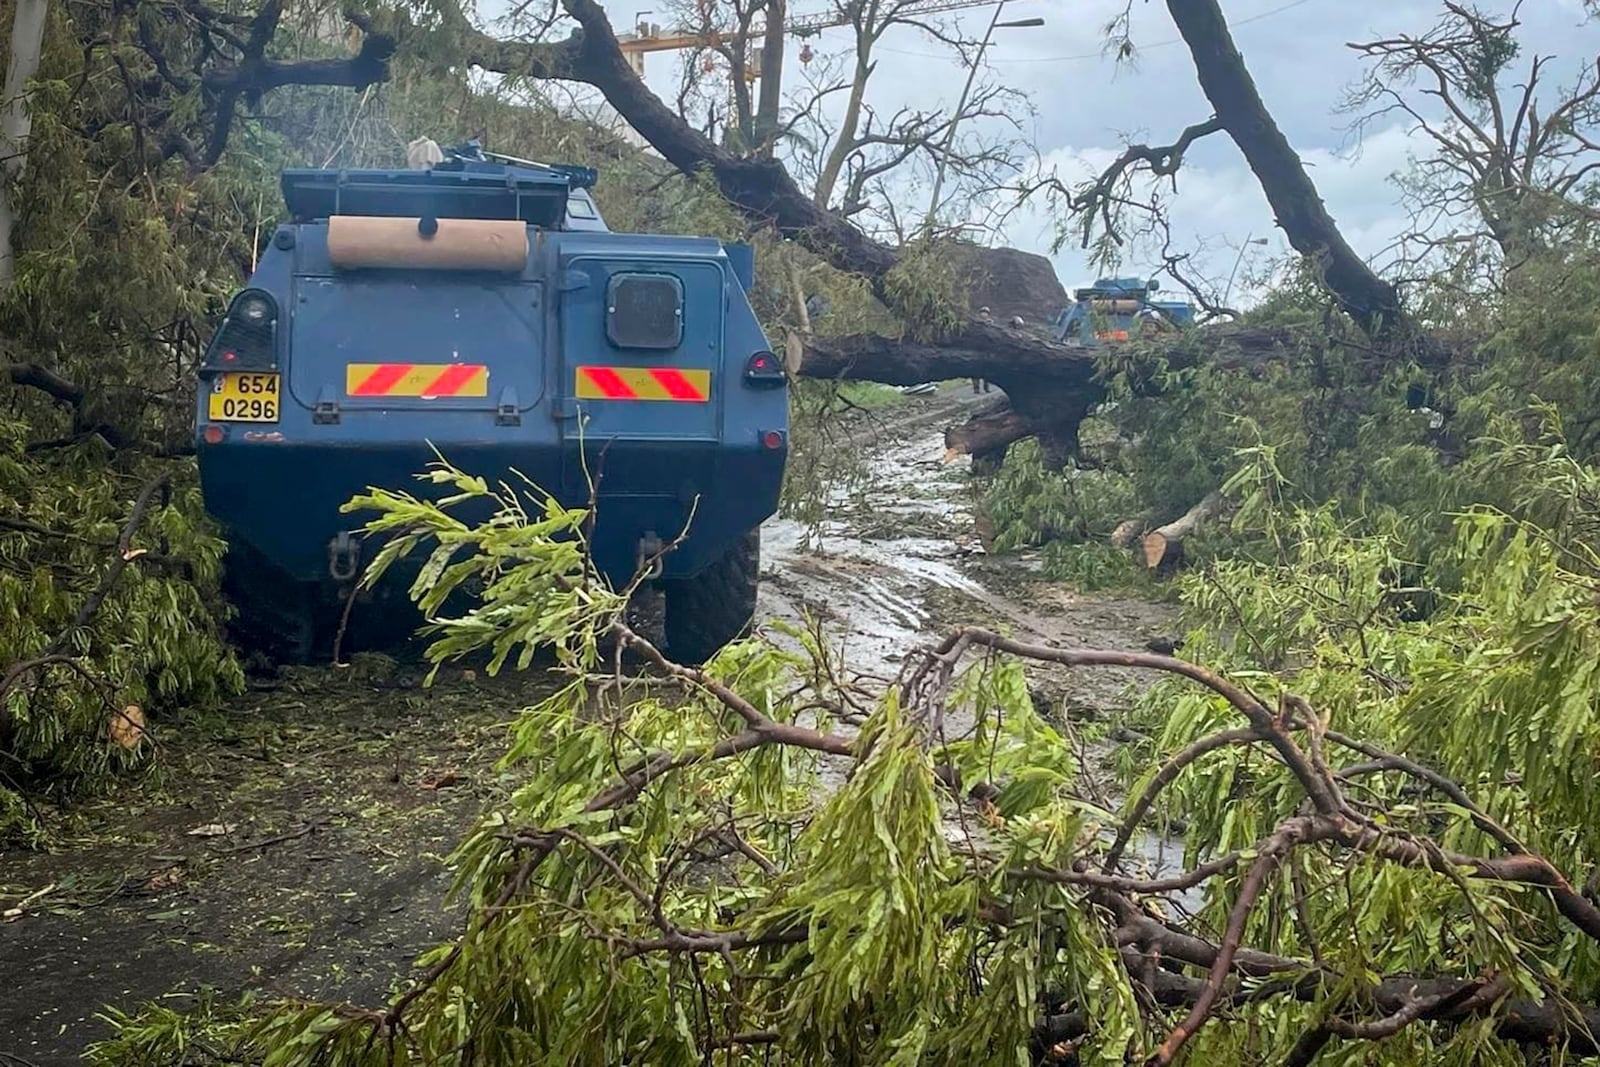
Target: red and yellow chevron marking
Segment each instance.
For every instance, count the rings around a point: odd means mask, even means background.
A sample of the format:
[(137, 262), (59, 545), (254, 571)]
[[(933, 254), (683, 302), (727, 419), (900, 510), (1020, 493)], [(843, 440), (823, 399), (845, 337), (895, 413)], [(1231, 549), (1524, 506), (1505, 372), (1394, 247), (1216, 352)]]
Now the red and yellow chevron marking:
[(634, 367), (580, 366), (576, 370), (576, 396), (582, 399), (648, 400), (688, 402), (708, 402), (710, 394), (711, 371), (703, 369), (647, 368)]
[(353, 397), (486, 397), (488, 393), (488, 368), (484, 365), (472, 364), (347, 363), (346, 394)]

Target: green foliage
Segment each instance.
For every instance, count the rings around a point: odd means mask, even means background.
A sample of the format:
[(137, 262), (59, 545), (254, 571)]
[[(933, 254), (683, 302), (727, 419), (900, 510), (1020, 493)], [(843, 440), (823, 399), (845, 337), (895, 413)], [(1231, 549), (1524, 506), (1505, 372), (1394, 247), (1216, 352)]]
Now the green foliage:
[[(10, 431), (0, 450), (0, 497), (10, 504), (0, 515), (0, 646), (7, 650), (0, 672), (6, 683), (0, 708), (0, 838), (39, 830), (20, 795), (60, 797), (103, 783), (105, 772), (138, 764), (152, 754), (148, 739), (128, 749), (113, 742), (108, 732), (129, 704), (149, 715), (189, 704), (212, 704), (242, 685), (239, 669), (220, 642), (204, 590), (215, 589), (222, 547), (207, 525), (197, 522), (197, 489), (187, 484), (151, 507), (130, 548), (153, 559), (134, 558), (88, 620), (59, 650), (64, 659), (24, 670), (22, 665), (45, 657), (100, 588), (117, 554), (117, 541), (140, 483), (129, 476), (64, 453), (49, 461), (25, 456), (19, 427), (0, 425)], [(4, 519), (22, 520), (42, 530), (7, 530)]]
[[(1366, 533), (1331, 507), (1263, 511), (1277, 555), (1256, 561), (1221, 561), (1179, 580), (1190, 626), (1184, 654), (1251, 684), (1269, 702), (1286, 690), (1309, 702), (1329, 729), (1413, 758), (1460, 784), (1497, 824), (1568, 872), (1589, 871), (1600, 857), (1595, 792), (1586, 785), (1600, 740), (1600, 611), (1593, 594), (1598, 544), (1590, 539), (1600, 478), (1551, 440), (1540, 449), (1502, 441), (1502, 456), (1576, 521), (1548, 527), (1481, 505), (1457, 516), (1441, 563), (1455, 575), (1455, 590), (1443, 597), (1414, 583), (1419, 572), (1399, 536)], [(1588, 1003), (1600, 993), (1600, 957), (1592, 942), (1563, 930), (1547, 900), (1493, 883), (1442, 880), (1429, 873), (1383, 865), (1355, 865), (1333, 881), (1314, 875), (1310, 858), (1304, 875), (1318, 886), (1308, 902), (1309, 927), (1279, 933), (1281, 951), (1297, 955), (1338, 944), (1344, 970), (1378, 973), (1494, 969), (1556, 984), (1563, 994)], [(1163, 794), (1168, 814), (1186, 819), (1191, 862), (1249, 847), (1300, 804), (1300, 794), (1284, 767), (1236, 745), (1211, 754)], [(1416, 791), (1403, 775), (1365, 772), (1361, 799), (1396, 825), (1428, 834), (1446, 849), (1493, 855), (1500, 847), (1448, 797)], [(1183, 686), (1155, 686), (1140, 703), (1159, 752), (1171, 752), (1229, 725), (1232, 717), (1217, 701)], [(1510, 1052), (1469, 1029), (1450, 1040), (1495, 1063)], [(1384, 1063), (1443, 1062), (1444, 1048), (1420, 1039)], [(1225, 881), (1208, 892), (1205, 916), (1221, 923), (1233, 901)], [(1362, 762), (1361, 754), (1332, 748), (1333, 765)]]
[(900, 320), (907, 338), (921, 341), (936, 341), (947, 336), (960, 326), (967, 314), (966, 300), (961, 296), (961, 282), (956, 263), (945, 244), (937, 240), (920, 240), (902, 248), (898, 264), (884, 277), (883, 286), (887, 303)]
[(1148, 575), (1137, 563), (1130, 551), (1097, 541), (1080, 542), (1054, 541), (1045, 546), (1041, 574), (1050, 579), (1067, 582), (1083, 592), (1115, 590), (1132, 595), (1149, 595), (1154, 592)]
[[(566, 655), (571, 682), (519, 716), (505, 765), (522, 783), (455, 851), (455, 893), (474, 913), (463, 937), (418, 961), (428, 975), (404, 1001), (405, 1031), (386, 1032), (383, 1011), (296, 1002), (263, 1006), (225, 1054), (272, 1067), (406, 1063), (689, 1063), (1024, 1064), (1042, 1011), (1068, 1004), (1090, 1023), (1076, 1062), (1114, 1064), (1145, 1057), (1172, 1022), (1143, 1002), (1091, 890), (1031, 874), (1095, 868), (1112, 815), (1079, 794), (1076, 749), (1036, 715), (1022, 661), (992, 654), (969, 659), (930, 700), (915, 680), (868, 695), (849, 685), (810, 632), (794, 630), (783, 648), (758, 636), (724, 650), (701, 674), (669, 665), (633, 678), (595, 677), (592, 654)], [(1186, 574), (1179, 582), (1190, 624), (1185, 656), (1319, 722), (1317, 758), (1344, 775), (1349, 797), (1387, 839), (1493, 857), (1501, 845), (1465, 807), (1346, 743), (1400, 752), (1461, 784), (1494, 824), (1574, 874), (1600, 863), (1600, 809), (1588, 784), (1600, 738), (1599, 473), (1575, 460), (1553, 426), (1543, 440), (1501, 439), (1498, 462), (1521, 473), (1524, 511), (1553, 517), (1544, 525), (1480, 505), (1453, 518), (1446, 557), (1457, 584), (1429, 611), (1418, 606), (1429, 593), (1399, 534), (1373, 534), (1332, 506), (1287, 506), (1271, 450), (1258, 449), (1228, 486), (1261, 551)], [(1262, 994), (1209, 1022), (1185, 1053), (1184, 1063), (1279, 1062), (1311, 1022), (1329, 1012), (1362, 1012), (1380, 975), (1504, 975), (1519, 996), (1600, 996), (1600, 954), (1531, 887), (1384, 861), (1362, 849), (1309, 846), (1293, 852), (1243, 926), (1244, 942), (1280, 956), (1321, 959), (1328, 976), (1315, 1004)], [(493, 649), (529, 623), (514, 601), (545, 605), (556, 620), (530, 639), (591, 651), (606, 632), (650, 653), (617, 624), (618, 600), (552, 600), (591, 586), (573, 539), (582, 516), (523, 504), (444, 466), (431, 479), (498, 510), (476, 529), (408, 497), (375, 493), (376, 525), (416, 550), (455, 547), (411, 590), (417, 600), (444, 606), (436, 591), (464, 563), (499, 590), (436, 632)], [(1281, 822), (1304, 811), (1303, 787), (1263, 746), (1234, 744), (1207, 753), (1160, 794), (1157, 815), (1184, 819), (1189, 864), (1255, 851)], [(1382, 1044), (1330, 1048), (1328, 1062), (1394, 1066), (1523, 1062), (1488, 1020), (1457, 1026), (1416, 1023)], [(1149, 689), (1135, 720), (1151, 734), (1149, 761), (1135, 761), (1128, 795), (1148, 786), (1162, 757), (1240, 721), (1216, 692), (1175, 680)], [(1205, 882), (1195, 930), (1221, 930), (1241, 889), (1238, 868)], [(151, 1014), (121, 1023), (130, 1064), (140, 1048), (170, 1048), (188, 1023)], [(943, 777), (994, 784), (989, 809), (955, 806)], [(853, 725), (847, 756), (819, 756), (826, 740)]]
[(219, 1002), (214, 991), (207, 989), (200, 994), (196, 1003), (181, 1010), (166, 1004), (155, 1004), (134, 1015), (112, 1008), (99, 1017), (116, 1031), (112, 1038), (94, 1043), (85, 1051), (84, 1062), (92, 1067), (160, 1067), (217, 1062), (227, 1049), (237, 1044), (251, 1020), (256, 998), (248, 994), (234, 1001)]
[[(893, 690), (876, 699), (855, 737), (851, 772), (842, 780), (814, 750), (787, 744), (725, 745), (749, 732), (727, 693), (779, 728), (801, 724), (832, 735), (839, 705), (823, 647), (797, 629), (793, 653), (756, 638), (728, 648), (683, 685), (646, 677), (595, 687), (590, 654), (568, 657), (574, 680), (520, 715), (505, 764), (522, 778), (508, 804), (487, 814), (454, 854), (455, 893), (475, 910), (459, 948), (433, 950), (419, 964), (444, 968), (407, 1008), (405, 1038), (372, 1040), (377, 1016), (326, 1005), (280, 1003), (234, 1034), (228, 1053), (273, 1067), (424, 1062), (699, 1064), (719, 1046), (718, 1063), (1028, 1063), (1027, 1047), (1045, 983), (1089, 1005), (1105, 1023), (1084, 1049), (1098, 1062), (1115, 1063), (1138, 1038), (1137, 1007), (1109, 949), (1070, 894), (1035, 886), (1010, 901), (1018, 921), (997, 929), (974, 921), (988, 897), (1006, 888), (1002, 864), (1062, 861), (1089, 830), (1066, 768), (1071, 748), (1037, 716), (1019, 663), (984, 660), (957, 674), (947, 707), (977, 726), (947, 745), (928, 746), (924, 723), (906, 714)], [(483, 602), (457, 619), (437, 618), (436, 660), (461, 650), (463, 636), (497, 650), (533, 614), (512, 609), (591, 589), (570, 514), (525, 506), (442, 464), (429, 479), (455, 488), (457, 499), (432, 505), (398, 494), (375, 494), (351, 505), (381, 510), (371, 528), (398, 536), (394, 552), (459, 549), (473, 557), (428, 567), (412, 591), (419, 602), (442, 605), (438, 592), (464, 565), (490, 577)], [(995, 855), (952, 844), (935, 763), (1002, 780)], [(535, 638), (590, 651), (612, 626), (621, 601), (592, 592), (592, 609), (545, 611), (549, 629)], [(174, 1047), (181, 1024), (155, 1013), (126, 1021), (102, 1062), (156, 1063), (132, 1050)], [(469, 499), (490, 500), (497, 513), (478, 528), (455, 523), (448, 511)], [(618, 775), (639, 759), (659, 761), (647, 784), (618, 795)]]
[(1011, 448), (985, 499), (987, 513), (994, 527), (993, 549), (1000, 552), (1057, 541), (1104, 541), (1117, 524), (1131, 516), (1137, 507), (1132, 479), (1116, 472), (1082, 469), (1073, 460), (1062, 470), (1053, 470), (1047, 465), (1036, 441), (1028, 440)]
[(241, 676), (215, 625), (220, 543), (201, 513), (191, 464), (151, 455), (188, 434), (193, 394), (189, 371), (200, 339), (251, 255), (254, 207), (271, 178), (248, 156), (192, 181), (182, 162), (155, 158), (138, 125), (121, 120), (127, 93), (114, 61), (119, 44), (87, 55), (73, 36), (67, 14), (56, 10), (29, 105), (33, 120), (27, 172), (11, 191), (18, 218), (16, 281), (0, 295), (0, 334), (7, 338), (6, 362), (43, 364), (83, 389), (84, 399), (74, 410), (38, 392), (0, 384), (0, 517), (32, 525), (0, 532), (0, 675), (41, 654), (66, 630), (110, 566), (119, 533), (142, 483), (164, 475), (173, 488), (147, 516), (132, 544), (152, 558), (134, 561), (63, 651), (71, 660), (19, 675), (0, 699), (0, 838), (39, 832), (37, 800), (55, 800), (105, 785), (108, 771), (142, 763), (153, 752), (148, 741), (128, 750), (110, 743), (107, 726), (131, 703), (153, 719), (176, 706), (213, 703), (238, 689)]
[[(555, 649), (563, 665), (592, 670), (598, 657), (594, 641), (625, 606), (629, 590), (614, 592), (606, 588), (591, 564), (580, 535), (589, 510), (567, 508), (530, 483), (521, 493), (506, 483), (492, 488), (485, 480), (461, 472), (441, 459), (421, 480), (456, 491), (435, 501), (375, 488), (344, 506), (345, 512), (379, 511), (365, 529), (384, 538), (384, 545), (363, 574), (362, 584), (373, 585), (395, 564), (428, 542), (433, 545), (409, 589), (437, 639), (429, 645), (427, 656), (435, 664), (430, 681), (441, 663), (487, 648), (493, 651), (486, 670), (494, 676), (515, 652), (517, 669), (525, 669), (541, 646)], [(450, 514), (448, 509), (473, 500), (491, 505), (495, 513), (486, 523), (472, 528)], [(472, 587), (482, 605), (463, 618), (438, 618), (453, 594)]]

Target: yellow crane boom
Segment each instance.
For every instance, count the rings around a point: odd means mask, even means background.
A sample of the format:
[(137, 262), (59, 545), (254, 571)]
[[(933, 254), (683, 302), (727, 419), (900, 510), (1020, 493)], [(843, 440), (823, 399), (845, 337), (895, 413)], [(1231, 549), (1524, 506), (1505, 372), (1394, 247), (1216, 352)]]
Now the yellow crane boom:
[[(618, 34), (619, 45), (637, 74), (643, 75), (643, 55), (647, 53), (716, 46), (733, 37), (731, 29), (692, 30), (680, 27), (667, 29), (640, 21), (633, 32)], [(812, 37), (826, 29), (849, 25), (852, 17), (840, 8), (787, 18), (784, 29), (789, 36)], [(991, 5), (995, 0), (912, 0), (896, 10), (897, 17), (917, 17)], [(747, 36), (753, 40), (764, 36), (766, 29), (764, 20), (752, 24)], [(747, 77), (753, 80), (757, 75), (754, 52)]]

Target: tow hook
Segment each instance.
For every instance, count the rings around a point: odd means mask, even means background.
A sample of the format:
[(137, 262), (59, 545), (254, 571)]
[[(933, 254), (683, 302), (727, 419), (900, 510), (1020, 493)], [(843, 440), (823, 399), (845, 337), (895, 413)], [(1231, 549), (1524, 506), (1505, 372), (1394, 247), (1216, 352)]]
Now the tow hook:
[(348, 581), (356, 575), (359, 565), (359, 545), (350, 535), (348, 531), (339, 531), (335, 538), (330, 541), (328, 546), (329, 558), (329, 574), (335, 581), (342, 582)]
[(654, 580), (660, 577), (663, 570), (663, 562), (661, 556), (665, 547), (654, 531), (646, 531), (639, 541), (636, 559), (636, 573), (642, 573), (644, 580)]

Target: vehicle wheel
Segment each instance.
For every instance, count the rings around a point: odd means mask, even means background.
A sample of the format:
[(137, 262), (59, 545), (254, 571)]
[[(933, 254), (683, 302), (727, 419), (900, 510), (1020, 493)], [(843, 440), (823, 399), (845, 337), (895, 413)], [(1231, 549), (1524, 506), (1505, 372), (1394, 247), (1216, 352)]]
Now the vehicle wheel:
[(675, 661), (689, 665), (699, 665), (714, 656), (720, 649), (746, 632), (754, 618), (759, 578), (760, 552), (760, 532), (758, 528), (745, 533), (723, 556), (693, 578), (664, 581), (664, 633), (667, 655)]
[[(357, 595), (357, 601), (351, 608), (340, 654), (345, 658), (357, 652), (377, 652), (404, 662), (422, 663), (428, 640), (419, 638), (417, 631), (426, 623), (420, 611), (406, 594), (408, 583), (403, 575), (392, 572), (384, 575), (375, 588)], [(443, 609), (446, 617), (463, 615), (477, 602), (463, 595), (448, 599)], [(340, 593), (330, 618), (344, 616), (346, 593)]]
[(222, 590), (236, 613), (228, 625), (229, 637), (246, 660), (263, 659), (272, 664), (302, 664), (308, 662), (314, 652), (317, 632), (317, 611), (312, 589), (305, 583), (289, 579), (255, 550), (243, 545), (230, 545), (224, 561)]

